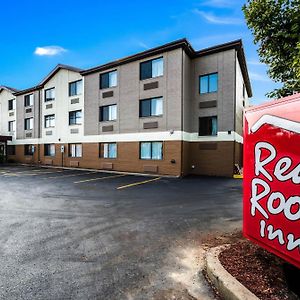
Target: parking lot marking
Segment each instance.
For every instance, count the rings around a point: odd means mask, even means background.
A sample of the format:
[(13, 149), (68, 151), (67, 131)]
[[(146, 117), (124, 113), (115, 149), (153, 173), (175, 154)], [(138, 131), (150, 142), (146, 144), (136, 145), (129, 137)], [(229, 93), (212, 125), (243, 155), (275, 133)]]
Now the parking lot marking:
[(108, 176), (95, 178), (84, 180), (74, 182), (75, 184), (88, 182), (93, 181), (100, 180), (111, 179), (121, 177), (127, 176), (127, 174), (124, 174), (120, 175)]
[(44, 179), (50, 179), (59, 178), (72, 177), (85, 175), (98, 173), (98, 171), (93, 171), (95, 172), (90, 171), (90, 172), (75, 174), (68, 175), (54, 176), (43, 178)]
[(126, 185), (118, 187), (117, 186), (117, 190), (119, 190), (135, 186), (144, 184), (159, 180), (161, 179), (161, 177), (157, 177), (157, 178), (147, 180), (139, 182), (137, 182)]

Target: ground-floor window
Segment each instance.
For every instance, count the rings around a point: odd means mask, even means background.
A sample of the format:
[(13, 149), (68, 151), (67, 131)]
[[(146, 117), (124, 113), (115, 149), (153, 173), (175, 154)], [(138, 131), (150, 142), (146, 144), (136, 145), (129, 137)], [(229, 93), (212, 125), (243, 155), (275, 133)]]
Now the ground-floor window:
[(158, 160), (162, 160), (163, 156), (163, 143), (161, 142), (141, 142), (140, 145), (140, 158), (143, 159)]
[(55, 144), (45, 144), (44, 147), (44, 155), (47, 156), (55, 156)]
[(7, 148), (7, 155), (16, 155), (16, 146), (14, 145), (8, 145)]
[(113, 159), (116, 158), (117, 158), (117, 143), (103, 143), (101, 144), (99, 149), (100, 153), (100, 157)]
[(28, 156), (32, 156), (34, 153), (34, 145), (24, 145), (24, 155)]
[(69, 144), (69, 148), (68, 146), (69, 152), (69, 157), (82, 157), (82, 144), (75, 143), (77, 144)]

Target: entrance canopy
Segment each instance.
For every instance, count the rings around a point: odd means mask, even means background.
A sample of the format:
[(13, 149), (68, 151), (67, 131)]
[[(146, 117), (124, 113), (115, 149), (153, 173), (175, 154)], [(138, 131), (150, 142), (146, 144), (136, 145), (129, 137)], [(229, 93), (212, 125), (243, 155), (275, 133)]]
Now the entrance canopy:
[(0, 142), (3, 142), (12, 141), (12, 137), (10, 136), (1, 136), (0, 134)]

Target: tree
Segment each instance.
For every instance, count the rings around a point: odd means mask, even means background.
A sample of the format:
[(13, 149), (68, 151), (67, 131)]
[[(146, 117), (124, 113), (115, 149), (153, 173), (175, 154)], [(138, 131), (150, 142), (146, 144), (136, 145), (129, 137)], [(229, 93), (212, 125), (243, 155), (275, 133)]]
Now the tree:
[(260, 57), (260, 61), (268, 65), (268, 76), (275, 81), (283, 84), (281, 88), (275, 90), (267, 94), (268, 97), (281, 97), (293, 94), (293, 92), (300, 92), (300, 0), (248, 0), (246, 4), (242, 7), (246, 20), (247, 24), (254, 36), (254, 43), (259, 45), (258, 53)]

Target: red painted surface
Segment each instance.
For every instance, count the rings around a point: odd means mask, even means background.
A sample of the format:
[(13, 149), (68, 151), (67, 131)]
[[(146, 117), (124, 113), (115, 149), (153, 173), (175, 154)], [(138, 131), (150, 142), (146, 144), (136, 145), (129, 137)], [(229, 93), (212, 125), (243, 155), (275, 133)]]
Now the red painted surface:
[(245, 110), (244, 143), (244, 172), (243, 231), (245, 236), (269, 251), (274, 253), (289, 262), (300, 268), (300, 93), (266, 104)]

